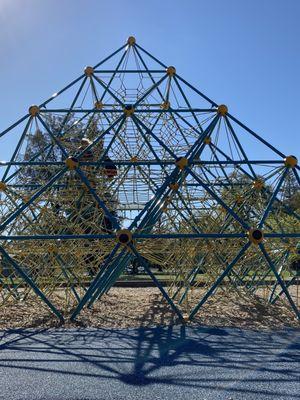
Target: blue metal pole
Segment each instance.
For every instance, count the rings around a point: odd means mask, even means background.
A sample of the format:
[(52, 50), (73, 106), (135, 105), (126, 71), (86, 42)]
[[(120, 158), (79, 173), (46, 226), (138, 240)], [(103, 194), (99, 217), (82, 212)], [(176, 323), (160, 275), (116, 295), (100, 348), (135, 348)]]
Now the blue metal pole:
[(226, 276), (228, 276), (228, 275), (234, 266), (240, 259), (249, 247), (251, 242), (247, 242), (242, 248), (237, 255), (218, 278), (206, 293), (201, 300), (192, 310), (189, 316), (189, 319), (192, 320), (201, 307), (214, 292), (221, 283)]
[(278, 183), (276, 188), (273, 193), (266, 208), (264, 213), (258, 225), (258, 226), (260, 229), (263, 225), (265, 221), (268, 216), (273, 204), (280, 189), (288, 172), (288, 168), (286, 168), (283, 173)]
[(233, 116), (232, 115), (228, 113), (227, 116), (236, 123), (243, 128), (248, 132), (262, 143), (264, 144), (278, 155), (283, 158), (285, 158), (285, 155), (278, 150), (257, 134)]
[(153, 60), (163, 67), (163, 68), (167, 68), (167, 66), (160, 61), (150, 53), (140, 46), (141, 45), (135, 44), (135, 48), (136, 47), (142, 51), (142, 52), (148, 56)]
[(39, 190), (26, 202), (22, 205), (5, 220), (0, 226), (0, 230), (4, 230), (8, 224), (12, 221), (19, 215), (31, 204), (43, 193), (57, 180), (66, 172), (67, 168), (65, 168), (60, 171), (54, 176)]
[(92, 282), (91, 283), (88, 289), (79, 303), (73, 312), (70, 317), (70, 320), (75, 320), (78, 315), (87, 302), (88, 302), (98, 286), (104, 271), (104, 273), (111, 261), (116, 254), (120, 247), (120, 243), (117, 243), (105, 261), (103, 265)]
[(174, 303), (155, 276), (151, 270), (139, 254), (134, 247), (135, 246), (130, 245), (130, 247), (134, 253), (137, 257), (140, 263), (144, 268), (151, 278), (161, 292), (163, 296), (166, 300), (173, 310), (177, 315), (182, 322), (183, 320), (183, 316), (181, 312), (177, 306)]
[(287, 289), (284, 282), (278, 273), (263, 244), (261, 243), (260, 242), (259, 246), (266, 260), (274, 274), (278, 282), (286, 296), (288, 300), (298, 319), (300, 320), (300, 313), (292, 298)]
[(16, 261), (12, 259), (6, 251), (0, 246), (0, 251), (2, 254), (9, 262), (14, 268), (16, 271), (22, 278), (32, 289), (36, 294), (51, 310), (60, 320), (62, 322), (64, 322), (64, 319), (62, 315), (58, 310), (43, 293), (37, 286), (34, 282), (25, 272), (16, 262)]
[(12, 165), (11, 163), (16, 160), (15, 159), (15, 158), (19, 150), (22, 145), (23, 141), (25, 137), (29, 127), (32, 120), (32, 117), (30, 117), (27, 122), (21, 136), (15, 149), (11, 158), (10, 157), (10, 162), (7, 167), (3, 175), (1, 180), (4, 181), (5, 181), (6, 178)]
[(239, 222), (241, 226), (247, 230), (251, 229), (250, 228), (234, 211), (225, 204), (223, 200), (212, 191), (209, 186), (204, 183), (191, 169), (187, 168), (196, 181), (198, 181), (201, 186), (204, 187), (209, 194), (224, 208), (225, 208), (228, 213), (238, 222)]

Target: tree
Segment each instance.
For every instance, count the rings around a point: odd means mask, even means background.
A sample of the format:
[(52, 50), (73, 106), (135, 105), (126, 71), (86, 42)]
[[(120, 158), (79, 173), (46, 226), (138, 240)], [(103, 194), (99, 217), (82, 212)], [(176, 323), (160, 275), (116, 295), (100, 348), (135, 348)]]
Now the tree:
[[(280, 193), (282, 197), (282, 202), (293, 211), (297, 211), (300, 210), (300, 188), (297, 180), (294, 174), (293, 175), (293, 171), (289, 171), (289, 172), (286, 177), (285, 181), (280, 191)], [(284, 212), (288, 212), (287, 208)]]
[[(34, 132), (28, 135), (25, 153), (19, 156), (19, 159), (39, 161), (41, 165), (25, 165), (16, 176), (16, 181), (21, 188), (20, 192), (22, 198), (30, 198), (37, 188), (42, 187), (61, 169), (63, 165), (50, 164), (64, 161), (65, 157), (56, 140), (66, 149), (69, 155), (73, 157), (78, 157), (80, 168), (98, 195), (104, 202), (112, 214), (117, 218), (118, 201), (110, 188), (111, 178), (105, 171), (105, 167), (80, 165), (80, 162), (97, 161), (103, 153), (103, 140), (99, 142), (80, 158), (80, 153), (102, 133), (97, 118), (93, 116), (84, 122), (77, 122), (72, 115), (65, 122), (62, 117), (46, 114), (45, 123), (48, 129), (40, 123)], [(77, 235), (111, 233), (113, 228), (110, 218), (106, 216), (89, 189), (74, 170), (70, 170), (65, 173), (41, 195), (34, 202), (26, 211), (26, 218), (21, 218), (17, 227), (18, 233), (37, 235), (60, 235), (73, 234)], [(38, 265), (33, 272), (39, 274), (43, 265), (48, 265), (50, 270), (58, 261), (48, 257), (49, 249), (63, 252), (64, 264), (86, 265), (87, 272), (93, 274), (109, 249), (95, 249), (93, 241), (89, 240), (76, 241), (76, 255), (69, 241), (60, 240), (55, 242), (55, 245), (48, 245), (46, 241), (34, 241), (35, 248), (30, 256), (26, 254), (26, 264)], [(40, 257), (35, 253), (38, 246), (42, 249)], [(36, 260), (29, 262), (28, 257)], [(48, 128), (55, 139), (49, 134)]]

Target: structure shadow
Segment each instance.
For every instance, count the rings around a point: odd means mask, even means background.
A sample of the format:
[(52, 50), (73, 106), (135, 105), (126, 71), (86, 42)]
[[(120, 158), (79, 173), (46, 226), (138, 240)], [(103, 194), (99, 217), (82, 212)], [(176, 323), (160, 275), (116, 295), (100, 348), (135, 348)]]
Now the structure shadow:
[[(157, 309), (151, 308), (145, 315), (140, 327), (124, 329), (98, 329), (86, 328), (31, 330), (11, 330), (0, 332), (0, 371), (12, 371), (16, 374), (24, 372), (54, 375), (57, 382), (67, 376), (82, 379), (108, 380), (119, 385), (139, 387), (148, 386), (163, 387), (167, 390), (207, 390), (211, 391), (237, 393), (244, 398), (251, 395), (261, 398), (267, 397), (300, 399), (299, 388), (300, 376), (299, 372), (300, 348), (299, 341), (300, 331), (293, 329), (275, 332), (259, 332), (234, 328), (221, 328), (201, 327), (197, 324), (188, 326), (175, 324), (164, 326), (163, 314), (160, 326), (150, 327), (151, 315)], [(294, 389), (293, 396), (282, 388), (286, 385)]]

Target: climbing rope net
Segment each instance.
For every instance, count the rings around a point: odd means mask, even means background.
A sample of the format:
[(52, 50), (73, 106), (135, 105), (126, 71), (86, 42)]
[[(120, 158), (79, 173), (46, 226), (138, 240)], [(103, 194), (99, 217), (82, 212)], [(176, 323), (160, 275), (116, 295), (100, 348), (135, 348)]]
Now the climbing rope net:
[[(300, 222), (299, 169), (296, 156), (285, 155), (229, 113), (227, 106), (217, 104), (181, 77), (173, 66), (168, 67), (139, 45), (131, 36), (124, 46), (93, 67), (86, 67), (83, 74), (41, 104), (31, 106), (25, 116), (0, 134), (2, 154), (7, 160), (1, 162), (2, 176), (0, 184), (0, 299), (2, 308), (10, 301), (21, 301), (34, 294), (61, 319), (65, 302), (57, 304), (57, 294), (67, 302), (75, 304), (72, 319), (76, 318), (83, 308), (101, 299), (132, 263), (140, 265), (159, 288), (167, 302), (180, 319), (192, 319), (216, 289), (235, 293), (243, 289), (250, 295), (263, 296), (271, 303), (285, 301), (299, 317), (299, 300), (298, 291), (300, 264), (298, 247)], [(162, 285), (155, 270), (159, 266), (169, 285)]]

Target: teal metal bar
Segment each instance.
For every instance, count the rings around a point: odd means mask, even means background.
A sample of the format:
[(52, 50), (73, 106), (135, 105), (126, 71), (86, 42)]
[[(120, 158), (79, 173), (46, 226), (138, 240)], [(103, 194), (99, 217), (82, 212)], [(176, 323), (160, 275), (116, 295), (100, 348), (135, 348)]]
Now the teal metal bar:
[(98, 286), (104, 271), (105, 271), (107, 267), (113, 258), (116, 254), (120, 247), (120, 246), (119, 242), (113, 249), (107, 258), (99, 271), (94, 279), (91, 283), (88, 289), (79, 303), (73, 312), (70, 317), (70, 320), (75, 320), (78, 315), (85, 305), (91, 298)]
[(260, 242), (259, 246), (266, 260), (275, 276), (277, 280), (288, 300), (298, 319), (300, 320), (300, 312), (293, 300), (286, 287), (284, 282), (281, 277), (278, 273), (276, 269), (263, 244), (261, 243)]
[(230, 272), (235, 265), (240, 259), (249, 247), (251, 242), (247, 242), (242, 248), (237, 255), (218, 278), (215, 282), (206, 293), (201, 300), (192, 310), (189, 316), (189, 319), (192, 320), (195, 316), (196, 314), (202, 306), (218, 287), (224, 279)]
[(62, 322), (64, 322), (64, 318), (60, 312), (43, 293), (37, 286), (34, 282), (26, 273), (16, 262), (16, 261), (12, 259), (6, 251), (0, 245), (0, 250), (1, 254), (5, 257), (14, 268), (16, 271), (22, 278), (32, 289), (36, 294), (50, 309), (59, 319)]
[(183, 316), (181, 312), (177, 306), (174, 303), (158, 280), (155, 276), (151, 270), (136, 250), (133, 245), (129, 245), (131, 249), (137, 257), (139, 261), (146, 271), (156, 285), (158, 287), (162, 294), (165, 299), (177, 316), (179, 317), (180, 321), (184, 321)]

